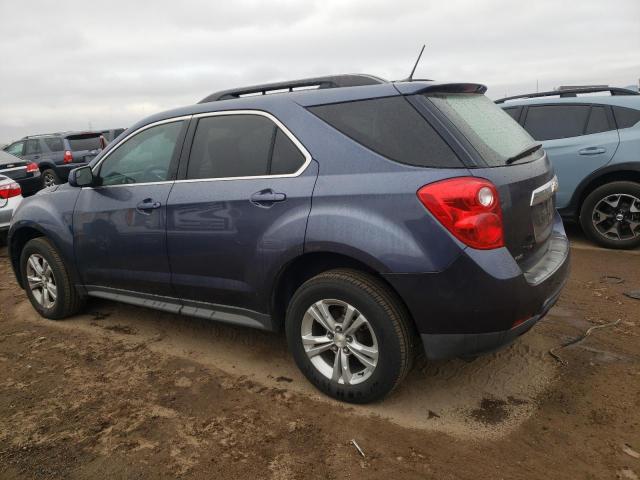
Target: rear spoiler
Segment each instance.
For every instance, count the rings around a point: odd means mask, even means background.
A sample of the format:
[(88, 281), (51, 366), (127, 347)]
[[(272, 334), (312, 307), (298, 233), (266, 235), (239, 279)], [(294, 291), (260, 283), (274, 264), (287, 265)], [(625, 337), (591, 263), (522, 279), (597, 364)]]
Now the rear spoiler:
[(487, 91), (487, 87), (485, 85), (473, 83), (435, 83), (415, 82), (398, 82), (394, 83), (399, 92), (406, 95), (411, 94), (447, 93), (458, 93), (483, 94)]

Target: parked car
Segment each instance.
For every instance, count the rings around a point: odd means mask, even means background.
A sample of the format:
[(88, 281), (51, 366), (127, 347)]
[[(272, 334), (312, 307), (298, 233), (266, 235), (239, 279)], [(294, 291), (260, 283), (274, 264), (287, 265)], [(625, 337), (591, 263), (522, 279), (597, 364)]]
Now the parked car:
[(41, 172), (44, 186), (47, 187), (66, 182), (70, 171), (91, 161), (105, 146), (106, 142), (99, 132), (68, 132), (61, 133), (31, 136), (26, 137), (3, 148), (6, 152), (32, 162), (37, 163)]
[(595, 242), (607, 248), (634, 248), (640, 246), (640, 96), (637, 92), (620, 88), (596, 87), (592, 88), (582, 88), (522, 95), (499, 100), (499, 104), (537, 140), (541, 142), (556, 170), (560, 186), (557, 196), (557, 206), (565, 219), (579, 222), (586, 235)]
[(0, 246), (4, 246), (6, 244), (7, 234), (13, 214), (23, 198), (21, 194), (21, 190), (20, 185), (10, 178), (4, 175), (0, 175)]
[(0, 151), (0, 175), (3, 175), (14, 180), (20, 185), (23, 196), (28, 196), (33, 194), (42, 188), (42, 180), (38, 165), (36, 163), (27, 161), (14, 156), (4, 151)]
[(109, 143), (116, 139), (119, 135), (123, 133), (125, 130), (124, 128), (118, 128), (116, 129), (102, 130), (98, 133), (101, 133), (105, 139), (107, 144), (108, 143)]
[[(69, 182), (27, 199), (13, 220), (10, 235), (10, 256), (15, 273), (35, 309), (45, 318), (62, 319), (79, 311), (86, 296), (106, 298), (171, 312), (272, 331), (284, 328), (293, 358), (307, 378), (324, 393), (347, 402), (368, 402), (382, 397), (398, 385), (410, 369), (415, 348), (422, 343), (427, 358), (472, 357), (512, 342), (542, 318), (557, 300), (568, 274), (569, 244), (553, 202), (557, 183), (547, 155), (524, 130), (486, 96), (484, 85), (422, 81), (392, 83), (367, 75), (345, 75), (257, 86), (212, 94), (199, 104), (154, 115), (137, 123), (86, 166), (70, 172)], [(56, 295), (44, 300), (39, 293), (44, 283)]]

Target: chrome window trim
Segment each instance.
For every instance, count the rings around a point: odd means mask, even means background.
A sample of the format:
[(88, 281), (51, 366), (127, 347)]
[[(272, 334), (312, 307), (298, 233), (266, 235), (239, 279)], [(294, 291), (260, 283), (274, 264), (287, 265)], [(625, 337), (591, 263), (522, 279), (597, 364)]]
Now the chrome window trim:
[(220, 181), (237, 180), (247, 180), (277, 178), (291, 178), (300, 176), (308, 167), (312, 159), (311, 155), (306, 148), (278, 118), (266, 111), (249, 109), (244, 109), (240, 110), (230, 110), (202, 113), (177, 117), (158, 121), (144, 126), (132, 132), (121, 140), (91, 169), (94, 174), (102, 163), (105, 160), (124, 143), (136, 135), (148, 129), (159, 125), (197, 118), (197, 119), (215, 116), (242, 115), (254, 115), (266, 117), (272, 121), (294, 144), (306, 160), (296, 172), (288, 174), (231, 177), (189, 179), (123, 184), (99, 186), (97, 187), (84, 187), (82, 188), (94, 189), (156, 185), (175, 183), (186, 183)]
[[(102, 157), (94, 167), (91, 168), (94, 175), (104, 161), (125, 142), (142, 132), (153, 127), (165, 124), (188, 120), (192, 118), (192, 115), (185, 115), (187, 116), (173, 117), (169, 119), (162, 120), (148, 124), (132, 132), (122, 139), (118, 141), (110, 151)], [(142, 186), (147, 185), (165, 184), (174, 183), (174, 180), (164, 180), (166, 181), (150, 182), (134, 183), (98, 186), (96, 187), (81, 187), (84, 189), (99, 189), (117, 187), (129, 187), (138, 185)]]
[(307, 168), (310, 163), (312, 158), (309, 152), (304, 146), (277, 117), (267, 112), (260, 110), (245, 109), (241, 110), (231, 110), (201, 113), (193, 115), (193, 118), (205, 118), (215, 116), (244, 115), (254, 115), (266, 117), (272, 121), (294, 144), (306, 160), (296, 172), (288, 174), (249, 176), (204, 178), (175, 180), (175, 183), (184, 183), (205, 182), (218, 181), (241, 180), (267, 179), (272, 178), (291, 178), (300, 176)]

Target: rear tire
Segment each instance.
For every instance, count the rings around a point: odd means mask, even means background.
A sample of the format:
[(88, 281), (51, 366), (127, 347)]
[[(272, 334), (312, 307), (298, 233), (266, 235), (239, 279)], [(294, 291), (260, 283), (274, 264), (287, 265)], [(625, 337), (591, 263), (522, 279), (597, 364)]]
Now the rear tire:
[(42, 182), (44, 188), (50, 187), (54, 185), (60, 184), (61, 182), (59, 177), (54, 170), (50, 169), (45, 169), (42, 173)]
[(594, 242), (606, 248), (617, 249), (631, 249), (640, 246), (640, 184), (632, 181), (616, 181), (601, 186), (592, 191), (583, 202), (580, 214), (580, 223), (585, 234)]
[(311, 383), (324, 393), (336, 399), (353, 403), (367, 403), (382, 398), (399, 385), (411, 368), (413, 357), (411, 321), (405, 307), (395, 294), (383, 282), (371, 275), (354, 270), (336, 269), (321, 274), (305, 282), (295, 293), (288, 307), (286, 318), (286, 330), (288, 345), (299, 368)]
[(54, 320), (64, 319), (80, 311), (85, 302), (85, 297), (80, 294), (75, 287), (64, 263), (53, 245), (46, 238), (40, 237), (30, 240), (23, 248), (20, 259), (20, 271), (27, 295), (34, 309), (43, 317)]

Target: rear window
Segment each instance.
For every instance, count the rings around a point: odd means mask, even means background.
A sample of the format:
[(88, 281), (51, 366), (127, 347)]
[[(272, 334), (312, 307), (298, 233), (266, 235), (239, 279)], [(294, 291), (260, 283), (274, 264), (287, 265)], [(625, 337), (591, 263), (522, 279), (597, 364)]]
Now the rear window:
[(310, 111), (338, 130), (364, 146), (377, 153), (397, 162), (416, 166), (453, 168), (463, 166), (452, 150), (429, 124), (403, 97), (391, 97), (309, 107)]
[[(533, 146), (535, 141), (510, 115), (483, 94), (456, 93), (438, 94), (431, 93), (426, 96), (455, 126), (460, 132), (472, 145), (490, 166), (502, 166), (510, 158)], [(543, 151), (539, 150), (535, 155), (541, 155)]]
[(71, 151), (75, 151), (94, 150), (102, 149), (99, 135), (95, 136), (81, 136), (67, 137)]

